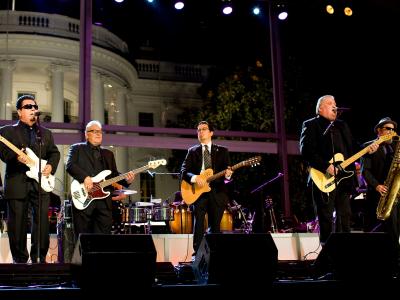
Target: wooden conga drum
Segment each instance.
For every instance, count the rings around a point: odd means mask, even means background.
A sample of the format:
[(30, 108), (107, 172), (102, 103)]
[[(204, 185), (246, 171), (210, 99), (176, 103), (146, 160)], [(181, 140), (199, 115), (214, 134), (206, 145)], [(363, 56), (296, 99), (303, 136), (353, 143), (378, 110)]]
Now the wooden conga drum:
[(189, 209), (188, 207), (179, 205), (181, 206), (176, 206), (174, 209), (174, 216), (173, 220), (169, 222), (171, 232), (177, 234), (189, 234), (193, 232), (193, 226), (192, 213)]

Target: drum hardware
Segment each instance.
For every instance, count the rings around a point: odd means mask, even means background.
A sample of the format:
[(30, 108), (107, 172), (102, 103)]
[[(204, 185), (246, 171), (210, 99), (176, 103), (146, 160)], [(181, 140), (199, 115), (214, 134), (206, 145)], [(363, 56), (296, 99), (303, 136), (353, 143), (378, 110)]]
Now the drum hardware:
[(243, 221), (242, 220), (241, 230), (245, 233), (250, 234), (248, 233), (252, 233), (252, 225), (254, 220), (255, 214), (256, 213), (253, 214), (249, 213), (247, 218), (243, 211), (242, 206), (238, 204), (235, 200), (232, 200), (232, 203), (235, 205), (230, 208), (238, 211), (240, 217)]
[(265, 200), (266, 209), (269, 211), (270, 220), (271, 224), (271, 232), (273, 233), (277, 233), (278, 231), (278, 227), (274, 211), (272, 198), (269, 196), (267, 196), (267, 198)]
[(119, 190), (114, 190), (112, 194), (113, 196), (128, 195), (132, 195), (137, 193), (138, 192), (134, 190), (124, 189), (117, 189)]

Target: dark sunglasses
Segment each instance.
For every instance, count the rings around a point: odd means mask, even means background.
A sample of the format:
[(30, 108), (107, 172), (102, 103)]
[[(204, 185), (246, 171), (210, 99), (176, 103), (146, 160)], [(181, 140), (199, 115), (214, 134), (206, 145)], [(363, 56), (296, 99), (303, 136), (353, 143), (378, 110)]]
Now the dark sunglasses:
[(26, 104), (22, 106), (21, 109), (30, 109), (35, 108), (33, 109), (38, 110), (38, 105), (34, 104)]
[(388, 127), (382, 127), (382, 128), (390, 131), (394, 131), (394, 128)]

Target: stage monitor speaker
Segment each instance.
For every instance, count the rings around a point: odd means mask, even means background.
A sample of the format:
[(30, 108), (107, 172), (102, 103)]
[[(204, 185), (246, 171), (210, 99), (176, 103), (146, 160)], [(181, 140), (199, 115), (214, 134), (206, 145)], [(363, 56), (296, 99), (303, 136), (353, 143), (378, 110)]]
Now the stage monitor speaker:
[(139, 288), (149, 287), (153, 285), (155, 280), (156, 264), (156, 249), (151, 235), (138, 234), (132, 235), (128, 234), (124, 235), (100, 234), (80, 234), (74, 250), (72, 260), (72, 264), (76, 267), (77, 281), (79, 286), (83, 288), (93, 288), (98, 289), (110, 287), (110, 286), (132, 288), (134, 287)]
[(261, 286), (265, 287), (272, 284), (276, 276), (278, 257), (278, 250), (272, 238), (271, 234), (215, 234), (211, 233), (205, 235), (197, 252), (193, 266), (194, 275), (199, 284), (219, 284), (225, 286)]
[(334, 279), (355, 281), (378, 280), (386, 281), (392, 279), (395, 262), (395, 247), (390, 237), (387, 233), (361, 233), (332, 233), (329, 237), (325, 245), (316, 260), (316, 266), (324, 272), (332, 273)]

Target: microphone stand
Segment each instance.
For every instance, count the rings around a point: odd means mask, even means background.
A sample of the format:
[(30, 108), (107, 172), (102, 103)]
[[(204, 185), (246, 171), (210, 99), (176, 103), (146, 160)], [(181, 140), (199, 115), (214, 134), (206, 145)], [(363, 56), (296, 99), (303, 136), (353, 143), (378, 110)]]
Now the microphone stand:
[[(284, 175), (283, 173), (279, 172), (275, 177), (267, 181), (251, 191), (250, 194), (253, 194), (260, 191), (261, 190), (266, 186), (271, 183), (274, 182), (281, 177), (285, 176)], [(263, 201), (262, 203), (259, 207), (259, 218), (260, 222), (255, 222), (256, 224), (260, 223), (259, 225), (261, 232), (262, 230), (263, 232), (265, 223), (264, 224), (265, 218), (265, 209)], [(253, 219), (254, 221), (254, 215), (257, 213), (255, 212), (254, 211)]]
[(37, 119), (37, 126), (36, 137), (38, 144), (38, 154), (39, 158), (38, 173), (38, 222), (37, 227), (38, 225), (37, 232), (37, 263), (40, 263), (40, 257), (41, 235), (41, 194), (42, 172), (42, 158), (41, 160), (42, 152), (42, 134), (39, 116), (38, 114)]

